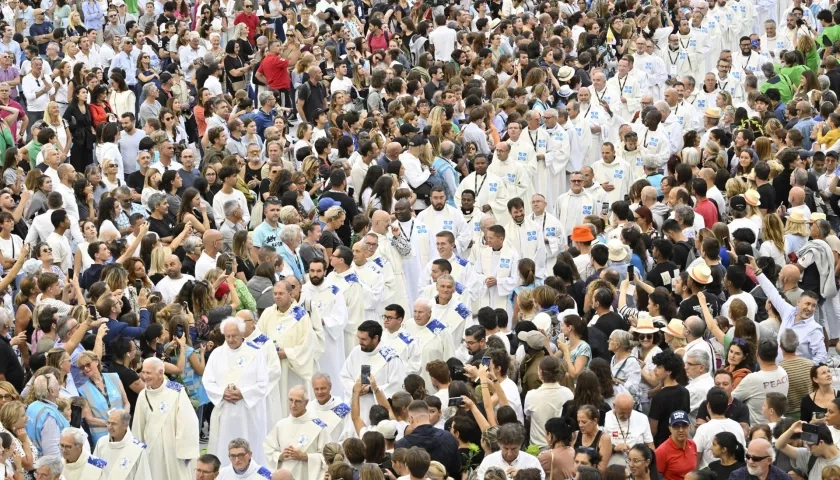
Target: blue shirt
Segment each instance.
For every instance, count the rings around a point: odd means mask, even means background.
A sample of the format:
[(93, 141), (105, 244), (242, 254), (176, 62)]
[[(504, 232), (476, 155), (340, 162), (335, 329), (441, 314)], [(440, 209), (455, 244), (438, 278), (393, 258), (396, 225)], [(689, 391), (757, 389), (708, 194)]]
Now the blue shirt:
[(792, 127), (801, 132), (803, 136), (802, 148), (806, 150), (810, 150), (812, 141), (810, 137), (812, 129), (817, 123), (814, 119), (809, 117), (810, 118), (801, 119)]
[(254, 231), (252, 239), (254, 247), (258, 248), (264, 246), (272, 248), (280, 254), (282, 242), (280, 239), (280, 234), (283, 228), (282, 224), (278, 222), (277, 227), (273, 227), (264, 220)]
[[(30, 35), (34, 37), (34, 36), (43, 35), (47, 34), (53, 31), (53, 24), (47, 21), (45, 21), (40, 24), (34, 23), (30, 28)], [(37, 44), (39, 51), (41, 55), (46, 55), (46, 48), (49, 42), (41, 44)]]
[(125, 80), (128, 85), (133, 86), (137, 84), (137, 71), (136, 62), (139, 51), (136, 55), (134, 50), (130, 56), (121, 50), (113, 59), (111, 65), (111, 70), (118, 68), (122, 69), (126, 74)]
[[(781, 295), (773, 283), (762, 273), (757, 278), (762, 289), (779, 315), (781, 322), (779, 330), (780, 335), (785, 329), (791, 329), (795, 331), (799, 339), (799, 346), (796, 352), (797, 356), (817, 362), (826, 362), (828, 358), (822, 328), (816, 321), (813, 316), (800, 321), (796, 321), (796, 315), (798, 311), (798, 307), (790, 305)], [(777, 361), (782, 361), (781, 349), (778, 354)]]
[(96, 1), (91, 2), (87, 1), (82, 3), (82, 8), (84, 19), (84, 25), (86, 29), (102, 30), (103, 26), (104, 14)]
[(277, 114), (275, 110), (270, 110), (269, 113), (265, 113), (262, 109), (258, 109), (255, 113), (253, 117), (254, 121), (257, 126), (257, 135), (264, 139), (264, 132), (266, 128), (274, 125), (274, 119), (276, 118)]
[(140, 321), (139, 326), (134, 327), (124, 322), (109, 318), (107, 323), (108, 331), (103, 339), (106, 351), (103, 360), (107, 359), (111, 359), (110, 345), (111, 341), (119, 337), (137, 338), (141, 336), (150, 323), (150, 314), (147, 309), (141, 308), (139, 312)]

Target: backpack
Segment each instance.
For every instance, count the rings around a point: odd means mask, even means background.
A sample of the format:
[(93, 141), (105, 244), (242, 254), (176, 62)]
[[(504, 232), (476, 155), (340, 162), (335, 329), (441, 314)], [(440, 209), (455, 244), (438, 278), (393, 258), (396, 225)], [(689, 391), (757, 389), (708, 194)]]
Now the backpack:
[(686, 268), (698, 258), (698, 256), (693, 244), (689, 241), (683, 241), (677, 242), (677, 245), (683, 245), (688, 251), (684, 268)]

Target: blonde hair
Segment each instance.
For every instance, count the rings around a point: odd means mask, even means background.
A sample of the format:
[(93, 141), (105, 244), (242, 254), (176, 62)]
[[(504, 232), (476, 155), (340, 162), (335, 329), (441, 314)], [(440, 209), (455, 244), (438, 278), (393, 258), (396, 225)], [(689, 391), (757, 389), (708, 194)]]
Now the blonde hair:
[[(150, 184), (151, 180), (155, 173), (160, 174), (160, 173), (156, 168), (150, 167), (147, 171), (144, 182), (144, 188), (148, 187), (156, 190), (158, 186), (154, 186)], [(159, 185), (160, 180), (159, 178), (158, 183)]]
[(789, 219), (785, 224), (784, 230), (784, 234), (790, 234), (805, 237), (809, 237), (809, 230), (808, 226), (806, 222), (794, 222)]
[(780, 252), (784, 252), (785, 250), (784, 231), (781, 219), (776, 213), (771, 213), (762, 217), (762, 223), (761, 234), (765, 241), (768, 241), (775, 245)]
[(745, 182), (739, 177), (735, 177), (728, 179), (725, 186), (726, 196), (728, 198), (732, 198), (736, 196), (744, 194), (747, 190), (747, 186)]
[(43, 113), (43, 122), (51, 126), (56, 126), (59, 128), (63, 128), (61, 115), (59, 110), (58, 117), (54, 118), (49, 113), (50, 109), (54, 106), (57, 108), (59, 107), (58, 103), (54, 101), (49, 101)]
[(158, 246), (153, 249), (151, 255), (151, 265), (148, 273), (149, 275), (160, 274), (166, 274), (166, 260), (172, 253), (171, 247), (165, 246)]
[(9, 432), (14, 432), (14, 424), (22, 418), (25, 415), (26, 407), (20, 400), (15, 400), (5, 404), (0, 410), (0, 424), (2, 424), (3, 428)]
[(346, 212), (339, 206), (333, 206), (326, 211), (323, 216), (324, 220), (329, 221), (337, 219), (343, 216), (346, 216)]

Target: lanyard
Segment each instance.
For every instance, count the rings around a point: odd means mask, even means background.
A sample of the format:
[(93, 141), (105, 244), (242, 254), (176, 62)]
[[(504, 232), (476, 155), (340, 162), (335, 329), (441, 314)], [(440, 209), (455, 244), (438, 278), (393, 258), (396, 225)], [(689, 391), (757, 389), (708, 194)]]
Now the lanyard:
[(600, 95), (599, 96), (597, 90), (594, 90), (595, 95), (599, 102), (603, 102), (603, 99), (606, 93), (606, 88), (602, 91), (604, 92)]
[(94, 386), (104, 397), (106, 402), (109, 409), (111, 409), (111, 405), (109, 395), (107, 383), (106, 379), (103, 374), (101, 377), (103, 385), (104, 391), (100, 390), (98, 386), (97, 386), (95, 382), (92, 382)]
[(482, 180), (481, 185), (478, 185), (478, 175), (476, 172), (475, 181), (475, 188), (476, 186), (475, 193), (475, 197), (477, 198), (486, 180), (486, 172), (483, 179)]
[(414, 219), (412, 219), (411, 222), (411, 226), (409, 230), (409, 235), (406, 235), (401, 223), (399, 223), (399, 227), (403, 236), (410, 242), (413, 234)]
[(676, 57), (672, 57), (671, 54), (672, 50), (671, 52), (670, 48), (668, 52), (669, 60), (671, 62), (672, 66), (675, 66), (676, 63), (679, 58), (679, 50), (675, 52), (677, 53)]
[(616, 79), (619, 87), (620, 92), (620, 96), (623, 97), (624, 93), (624, 87), (626, 84), (629, 78), (629, 74), (625, 75), (623, 85), (620, 78)]
[(746, 61), (747, 62), (742, 65), (742, 69), (746, 69), (749, 64), (752, 55), (752, 51), (751, 51), (749, 56), (747, 57)]
[(648, 147), (647, 140), (648, 135), (650, 131), (651, 130), (647, 130), (645, 133), (645, 135), (643, 141), (643, 145), (646, 149)]
[(531, 137), (531, 132), (529, 128), (528, 133), (528, 137), (534, 148), (535, 153), (537, 148), (537, 143), (539, 135), (539, 130), (536, 131), (536, 138)]

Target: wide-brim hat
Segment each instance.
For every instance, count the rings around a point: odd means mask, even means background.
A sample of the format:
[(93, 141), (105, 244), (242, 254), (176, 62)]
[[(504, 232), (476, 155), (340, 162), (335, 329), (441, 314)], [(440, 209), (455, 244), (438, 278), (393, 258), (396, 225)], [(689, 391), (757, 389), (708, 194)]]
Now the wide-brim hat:
[(575, 73), (575, 70), (571, 67), (567, 66), (563, 66), (558, 70), (557, 79), (564, 82), (571, 80)]
[(701, 284), (706, 285), (712, 283), (713, 280), (711, 271), (709, 266), (704, 263), (700, 263), (689, 270), (689, 276), (695, 281)]
[(819, 212), (812, 212), (808, 223), (812, 223), (819, 220), (826, 220), (827, 218), (825, 213)]
[(800, 210), (794, 210), (790, 211), (788, 216), (787, 221), (797, 223), (806, 223), (806, 219), (804, 213)]
[(720, 108), (716, 107), (709, 107), (705, 109), (704, 114), (705, 117), (720, 119), (722, 115), (722, 112)]
[(632, 333), (648, 334), (652, 334), (657, 332), (661, 329), (656, 328), (653, 323), (652, 317), (646, 312), (639, 312), (637, 315), (637, 321), (635, 327), (631, 327), (629, 331)]
[(749, 189), (743, 195), (747, 203), (752, 206), (758, 207), (760, 204), (760, 194), (757, 190)]
[(607, 242), (607, 246), (609, 251), (609, 260), (619, 262), (625, 260), (627, 256), (627, 251), (624, 244), (620, 240), (616, 239), (611, 239)]
[(675, 337), (681, 338), (685, 338), (684, 332), (685, 328), (682, 320), (676, 319), (671, 319), (667, 326), (659, 329), (661, 331)]

